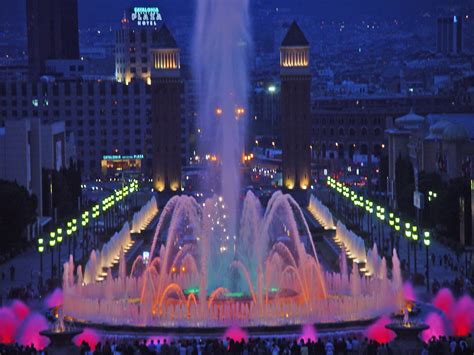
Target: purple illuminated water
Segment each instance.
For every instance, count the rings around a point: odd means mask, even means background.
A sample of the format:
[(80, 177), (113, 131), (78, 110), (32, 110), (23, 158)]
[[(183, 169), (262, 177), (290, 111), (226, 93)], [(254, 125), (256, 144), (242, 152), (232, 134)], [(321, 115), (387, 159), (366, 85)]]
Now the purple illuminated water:
[[(229, 213), (228, 229), (231, 236), (237, 234), (237, 211), (239, 201), (238, 197), (240, 189), (240, 160), (243, 152), (244, 134), (247, 108), (248, 78), (247, 60), (251, 41), (249, 30), (248, 5), (248, 0), (230, 0), (226, 1), (206, 0), (201, 0), (197, 2), (193, 55), (193, 66), (199, 100), (198, 121), (201, 134), (199, 142), (202, 155), (208, 154), (217, 155), (220, 174), (220, 181), (215, 191), (224, 197)], [(232, 240), (228, 244), (231, 249), (233, 244)]]

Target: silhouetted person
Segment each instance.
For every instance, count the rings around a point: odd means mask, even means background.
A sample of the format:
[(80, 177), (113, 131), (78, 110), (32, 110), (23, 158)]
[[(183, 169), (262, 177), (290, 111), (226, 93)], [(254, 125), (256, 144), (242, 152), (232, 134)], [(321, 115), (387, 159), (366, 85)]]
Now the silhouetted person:
[(82, 341), (80, 348), (80, 353), (81, 355), (85, 355), (86, 353), (90, 352), (91, 348), (90, 350), (89, 344), (84, 341)]

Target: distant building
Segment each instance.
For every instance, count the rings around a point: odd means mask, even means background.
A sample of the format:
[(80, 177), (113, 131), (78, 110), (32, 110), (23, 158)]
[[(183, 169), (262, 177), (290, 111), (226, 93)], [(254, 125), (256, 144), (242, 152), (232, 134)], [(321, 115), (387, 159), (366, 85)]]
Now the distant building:
[(474, 114), (431, 114), (424, 116), (418, 115), (411, 111), (407, 114), (392, 121), (386, 132), (388, 139), (389, 177), (389, 188), (391, 196), (394, 202), (396, 195), (395, 187), (396, 171), (396, 162), (399, 157), (408, 158), (412, 162), (414, 169), (419, 172), (436, 173), (440, 174), (443, 179), (447, 180), (463, 176), (468, 178), (472, 176), (473, 168), (471, 164), (474, 158)]
[(0, 121), (19, 120), (26, 118), (40, 119), (44, 123), (60, 121), (65, 121), (66, 130), (74, 135), (76, 145), (77, 159), (82, 173), (87, 177), (95, 177), (100, 176), (102, 171), (101, 164), (103, 157), (109, 155), (144, 155), (143, 173), (151, 172), (151, 86), (141, 81), (128, 85), (111, 81), (85, 80), (45, 80), (34, 82), (24, 82), (0, 83)]
[(294, 191), (296, 195), (304, 196), (301, 192), (309, 188), (311, 179), (311, 154), (310, 150), (311, 126), (311, 103), (310, 92), (311, 88), (310, 55), (309, 43), (297, 24), (293, 21), (281, 45), (280, 51), (281, 101), (282, 167), (282, 176), (284, 188), (290, 191)]
[(76, 60), (80, 58), (79, 49), (78, 20), (78, 5), (77, 0), (27, 0), (27, 26), (28, 46), (29, 72), (31, 78), (38, 78), (44, 74), (46, 61), (59, 59), (64, 60)]
[(11, 60), (7, 61), (0, 61), (0, 82), (24, 81), (28, 79), (28, 66), (26, 61), (18, 60)]
[(451, 16), (449, 17), (444, 17), (438, 18), (437, 25), (437, 52), (445, 54), (458, 54), (462, 52), (463, 48), (463, 20), (461, 16)]
[(120, 28), (116, 31), (115, 62), (115, 74), (116, 80), (127, 84), (135, 78), (141, 79), (150, 83), (152, 64), (150, 57), (151, 49), (157, 46), (159, 28), (162, 24), (162, 19), (158, 7), (133, 7), (128, 10), (122, 19)]
[(156, 45), (152, 51), (151, 58), (153, 62), (152, 79), (152, 148), (153, 186), (158, 192), (179, 193), (181, 189), (181, 177), (182, 163), (180, 151), (181, 133), (181, 99), (183, 87), (180, 70), (181, 66), (180, 59), (180, 51), (175, 40), (166, 25), (163, 25), (158, 32)]
[(415, 178), (417, 181), (417, 174), (422, 172), (439, 174), (444, 181), (462, 177), (470, 181), (470, 196), (460, 195), (459, 203), (460, 242), (466, 246), (472, 246), (473, 241), (474, 209), (474, 191), (473, 168), (472, 164), (474, 157), (474, 114), (431, 114), (426, 116), (420, 116), (411, 111), (409, 113), (390, 122), (390, 126), (386, 133), (388, 137), (388, 153), (389, 163), (388, 192), (392, 206), (396, 207), (397, 196), (396, 181), (397, 159), (403, 158), (411, 162)]
[(386, 143), (386, 137), (384, 133), (387, 127), (386, 123), (388, 119), (399, 117), (413, 109), (424, 116), (431, 113), (459, 113), (472, 111), (471, 103), (458, 102), (454, 96), (436, 95), (438, 96), (369, 96), (341, 98), (323, 98), (317, 99), (313, 102), (312, 113), (313, 122), (312, 131), (312, 144), (318, 158), (322, 159), (350, 161), (357, 159), (361, 161), (369, 161), (369, 156), (377, 158), (383, 154)]
[(41, 124), (39, 119), (29, 119), (7, 120), (4, 127), (0, 128), (0, 179), (11, 181), (15, 181), (20, 185), (26, 188), (30, 193), (35, 194), (38, 200), (38, 215), (42, 217), (43, 199), (42, 170), (60, 170), (66, 167), (70, 159), (74, 157), (68, 155), (72, 150), (67, 146), (70, 142), (66, 135), (64, 122), (57, 122), (50, 124)]

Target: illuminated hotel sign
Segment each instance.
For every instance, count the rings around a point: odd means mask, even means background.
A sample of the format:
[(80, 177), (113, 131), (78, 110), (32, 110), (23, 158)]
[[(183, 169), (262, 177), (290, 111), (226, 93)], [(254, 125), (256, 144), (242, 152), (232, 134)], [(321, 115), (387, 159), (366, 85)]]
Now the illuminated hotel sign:
[(162, 17), (160, 11), (158, 7), (133, 7), (131, 14), (131, 21), (139, 26), (156, 26), (158, 21), (162, 21)]
[(105, 155), (103, 156), (103, 160), (120, 160), (137, 159), (143, 159), (144, 157), (144, 155), (140, 154), (136, 155)]

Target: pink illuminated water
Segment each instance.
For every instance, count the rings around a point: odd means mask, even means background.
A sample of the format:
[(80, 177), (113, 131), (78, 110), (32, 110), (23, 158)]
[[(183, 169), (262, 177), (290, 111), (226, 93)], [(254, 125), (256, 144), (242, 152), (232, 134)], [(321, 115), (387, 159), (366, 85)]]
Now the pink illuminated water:
[(45, 302), (46, 306), (49, 308), (54, 308), (62, 305), (63, 303), (63, 292), (60, 288), (56, 288), (51, 294), (46, 297)]
[(313, 341), (311, 342), (316, 342), (317, 340), (317, 332), (315, 327), (311, 324), (306, 324), (302, 326), (302, 331), (301, 335), (298, 340), (299, 343), (302, 339), (305, 343), (309, 340)]
[(467, 336), (471, 331), (473, 326), (474, 320), (474, 302), (469, 296), (465, 295), (458, 300), (453, 307), (449, 319), (451, 320), (453, 335), (458, 336)]
[(380, 344), (384, 344), (389, 342), (395, 339), (396, 335), (393, 331), (386, 328), (385, 326), (393, 322), (388, 318), (390, 317), (384, 316), (377, 320), (371, 325), (366, 329), (366, 337), (377, 342)]
[(101, 338), (99, 334), (94, 330), (89, 328), (85, 328), (81, 334), (79, 334), (73, 338), (73, 341), (76, 346), (80, 347), (83, 341), (84, 341), (88, 344), (91, 349), (91, 350), (95, 350), (96, 345), (100, 342)]
[(403, 285), (403, 294), (404, 298), (406, 301), (415, 302), (416, 300), (415, 289), (414, 291), (413, 285), (409, 282), (405, 282)]
[(26, 304), (19, 300), (14, 300), (10, 308), (13, 312), (18, 320), (22, 321), (29, 315), (30, 311), (29, 307)]
[(455, 302), (454, 296), (450, 290), (446, 288), (442, 288), (444, 289), (439, 290), (432, 303), (434, 306), (444, 312), (444, 314), (448, 316), (450, 315)]
[(11, 309), (3, 306), (0, 310), (0, 343), (9, 344), (15, 342), (15, 335), (20, 322)]
[(26, 346), (33, 344), (36, 349), (41, 350), (47, 347), (49, 343), (49, 339), (39, 334), (40, 332), (49, 329), (48, 323), (45, 317), (40, 314), (35, 312), (29, 315), (19, 327), (16, 340), (21, 344)]
[(437, 313), (432, 312), (427, 315), (424, 321), (430, 328), (422, 332), (421, 337), (424, 342), (429, 342), (433, 337), (438, 338), (441, 336), (445, 336), (446, 334), (445, 326), (443, 318)]
[(241, 342), (243, 339), (246, 343), (247, 342), (249, 338), (248, 333), (242, 329), (236, 326), (232, 326), (227, 329), (223, 336), (223, 339), (231, 339), (235, 341), (233, 342)]

